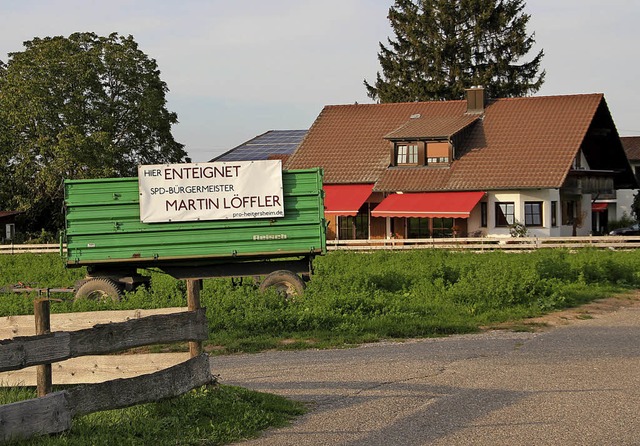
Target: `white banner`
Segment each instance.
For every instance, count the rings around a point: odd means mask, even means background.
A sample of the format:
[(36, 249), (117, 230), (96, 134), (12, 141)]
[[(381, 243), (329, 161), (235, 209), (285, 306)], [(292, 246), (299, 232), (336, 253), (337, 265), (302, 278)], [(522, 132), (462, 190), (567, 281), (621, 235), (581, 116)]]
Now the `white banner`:
[(138, 167), (138, 174), (140, 198), (140, 218), (143, 223), (160, 222), (235, 219), (262, 218), (276, 218), (284, 216), (281, 160), (247, 161), (158, 165), (142, 165)]

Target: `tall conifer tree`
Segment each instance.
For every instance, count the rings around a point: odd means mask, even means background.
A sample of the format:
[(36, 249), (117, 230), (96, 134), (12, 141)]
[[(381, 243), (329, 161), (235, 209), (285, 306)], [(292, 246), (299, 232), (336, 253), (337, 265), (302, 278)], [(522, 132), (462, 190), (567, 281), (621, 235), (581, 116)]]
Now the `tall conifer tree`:
[(528, 54), (535, 42), (533, 34), (528, 35), (525, 28), (531, 16), (523, 12), (525, 5), (524, 0), (397, 0), (390, 9), (388, 17), (395, 35), (395, 39), (388, 39), (388, 47), (381, 43), (378, 58), (383, 72), (378, 72), (374, 85), (364, 81), (369, 97), (380, 102), (396, 102), (461, 99), (466, 87), (483, 86), (491, 97), (516, 97), (534, 93), (539, 90), (544, 81), (545, 71), (540, 71), (540, 64), (544, 54), (542, 49), (529, 62), (521, 62), (522, 58)]

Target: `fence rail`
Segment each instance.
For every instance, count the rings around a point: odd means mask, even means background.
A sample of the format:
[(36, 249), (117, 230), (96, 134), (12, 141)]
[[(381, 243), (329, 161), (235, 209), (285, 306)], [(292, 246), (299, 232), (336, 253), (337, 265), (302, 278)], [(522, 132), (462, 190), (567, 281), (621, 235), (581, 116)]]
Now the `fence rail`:
[[(41, 394), (41, 385), (51, 388), (51, 363), (75, 357), (116, 352), (140, 346), (185, 341), (198, 344), (208, 337), (208, 332), (205, 309), (200, 307), (198, 293), (189, 293), (189, 311), (171, 314), (150, 316), (119, 323), (100, 324), (85, 330), (50, 332), (48, 300), (42, 299), (34, 303), (36, 332), (37, 336), (19, 337), (0, 341), (0, 371), (20, 370), (35, 364), (38, 368), (38, 393), (41, 397), (0, 406), (0, 444), (17, 439), (25, 439), (37, 435), (57, 433), (70, 429), (73, 417), (99, 411), (117, 409), (180, 395), (191, 389), (215, 381), (210, 371), (209, 357), (198, 348), (190, 349), (191, 359), (180, 364), (150, 374), (78, 386), (59, 392)], [(188, 286), (196, 289), (194, 284), (189, 281)]]
[(208, 336), (205, 309), (201, 308), (195, 311), (163, 315), (151, 316), (119, 323), (101, 324), (88, 329), (66, 332), (54, 332), (38, 336), (18, 337), (0, 345), (0, 372), (15, 370), (36, 365), (62, 361), (81, 356), (106, 354), (146, 345), (170, 343), (185, 340), (206, 340)]
[(213, 379), (211, 375), (208, 355), (204, 353), (185, 362), (149, 375), (79, 386), (66, 390), (52, 393), (40, 398), (21, 401), (0, 406), (0, 418), (2, 422), (0, 429), (0, 443), (21, 439), (26, 439), (36, 435), (59, 433), (70, 429), (74, 417), (100, 411), (122, 408), (180, 395), (196, 387), (210, 383)]
[[(327, 249), (332, 250), (368, 250), (387, 249), (392, 250), (433, 248), (438, 249), (482, 250), (486, 249), (501, 250), (529, 250), (541, 248), (583, 248), (587, 247), (615, 249), (633, 249), (640, 248), (640, 236), (581, 236), (579, 237), (524, 237), (520, 238), (506, 237), (434, 238), (410, 239), (375, 239), (353, 240), (327, 240)], [(27, 245), (0, 245), (0, 254), (39, 253), (56, 253), (60, 251), (60, 244), (29, 244)]]
[(60, 250), (60, 244), (8, 244), (6, 245), (0, 245), (0, 254), (9, 254), (32, 253), (58, 253)]
[(635, 249), (640, 248), (640, 236), (587, 236), (583, 237), (525, 237), (521, 238), (503, 237), (453, 238), (401, 239), (336, 240), (327, 240), (327, 250), (402, 250), (431, 248), (436, 249), (463, 250), (531, 250), (543, 248), (584, 248), (588, 247), (610, 249)]

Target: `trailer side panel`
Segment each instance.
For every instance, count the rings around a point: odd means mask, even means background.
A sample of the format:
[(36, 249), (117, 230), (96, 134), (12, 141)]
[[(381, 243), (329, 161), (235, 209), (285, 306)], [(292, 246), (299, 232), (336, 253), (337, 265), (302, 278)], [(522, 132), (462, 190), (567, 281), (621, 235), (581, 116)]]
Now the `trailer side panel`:
[(138, 178), (120, 178), (65, 181), (66, 231), (66, 262), (70, 266), (129, 263), (139, 265), (158, 265), (185, 262), (198, 263), (239, 261), (294, 256), (310, 256), (326, 253), (326, 242), (321, 169), (283, 171), (283, 187), (285, 216), (281, 218), (151, 223), (142, 223), (140, 219)]

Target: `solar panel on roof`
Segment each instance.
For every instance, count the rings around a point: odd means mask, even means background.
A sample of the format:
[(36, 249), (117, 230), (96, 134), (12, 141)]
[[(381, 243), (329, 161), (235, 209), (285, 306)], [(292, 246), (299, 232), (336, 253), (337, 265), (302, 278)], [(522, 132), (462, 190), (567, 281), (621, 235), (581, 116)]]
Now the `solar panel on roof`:
[(273, 130), (254, 138), (215, 158), (211, 161), (236, 161), (263, 160), (275, 155), (291, 155), (297, 148), (306, 134), (308, 130)]

